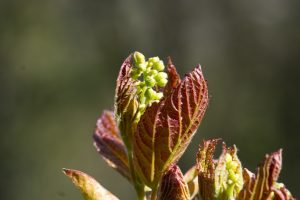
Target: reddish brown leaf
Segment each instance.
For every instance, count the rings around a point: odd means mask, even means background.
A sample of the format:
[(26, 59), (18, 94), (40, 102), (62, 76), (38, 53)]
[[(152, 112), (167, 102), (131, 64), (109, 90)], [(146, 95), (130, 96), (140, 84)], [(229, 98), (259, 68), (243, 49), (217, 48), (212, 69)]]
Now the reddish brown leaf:
[(200, 147), (197, 156), (197, 168), (199, 173), (198, 175), (199, 189), (199, 193), (202, 198), (206, 200), (214, 200), (215, 188), (214, 184), (215, 182), (215, 163), (213, 159), (215, 149), (217, 144), (220, 140), (218, 139), (214, 139), (205, 141), (203, 141), (203, 143)]
[(190, 198), (189, 190), (187, 185), (183, 178), (183, 176), (178, 166), (176, 165), (171, 165), (167, 171), (166, 171), (162, 177), (158, 192), (158, 200), (189, 200)]
[(256, 175), (253, 174), (246, 169), (244, 171), (244, 179), (245, 181), (244, 186), (237, 199), (239, 200), (250, 199), (255, 199), (268, 200), (273, 198), (283, 200), (292, 200), (293, 198), (287, 190), (283, 187), (276, 187), (277, 183), (276, 183), (280, 173), (282, 162), (282, 150), (280, 150), (271, 154), (266, 156), (264, 161), (257, 169)]
[(105, 111), (99, 119), (98, 119), (95, 131), (93, 135), (94, 141), (94, 145), (99, 153), (108, 164), (110, 166), (114, 168), (130, 181), (131, 179), (130, 172), (128, 163), (128, 159), (126, 154), (126, 150), (123, 141), (122, 141), (115, 121), (113, 112), (109, 111)]
[(176, 88), (180, 82), (181, 81), (180, 78), (179, 74), (178, 74), (176, 69), (172, 62), (171, 58), (169, 56), (168, 58), (167, 70), (168, 74), (168, 82), (164, 89), (164, 96), (167, 96), (171, 94), (174, 89), (176, 89)]
[(197, 155), (197, 167), (199, 172), (198, 176), (199, 186), (199, 192), (201, 199), (209, 200), (220, 199), (235, 199), (241, 189), (242, 189), (243, 185), (242, 171), (241, 164), (237, 156), (237, 150), (235, 146), (227, 148), (225, 143), (223, 143), (223, 149), (221, 154), (218, 160), (214, 160), (213, 157), (216, 145), (220, 141), (215, 139), (213, 140), (204, 141), (200, 147), (199, 151)]
[(157, 185), (162, 173), (166, 170), (171, 163), (177, 162), (185, 150), (193, 136), (199, 126), (208, 104), (208, 94), (207, 85), (202, 73), (200, 65), (194, 69), (194, 71), (186, 75), (182, 82), (167, 96), (158, 103), (154, 103), (151, 107), (148, 107), (139, 122), (134, 140), (134, 162), (136, 169), (144, 182), (151, 188), (155, 188)]
[(285, 187), (283, 184), (278, 184), (278, 186), (273, 187), (274, 197), (273, 199), (276, 200), (296, 200), (296, 198), (294, 198), (291, 194)]
[(88, 175), (80, 171), (71, 169), (63, 169), (63, 172), (73, 181), (74, 185), (80, 189), (85, 200), (118, 200), (118, 198), (116, 197), (111, 193), (99, 184), (95, 179)]
[(131, 148), (131, 143), (134, 132), (136, 127), (134, 123), (135, 117), (138, 107), (138, 103), (136, 99), (136, 92), (135, 81), (131, 77), (131, 73), (133, 65), (132, 55), (130, 55), (124, 62), (121, 67), (117, 80), (116, 84), (115, 101), (115, 117), (116, 117), (119, 129), (121, 131), (121, 135), (126, 146), (127, 147)]

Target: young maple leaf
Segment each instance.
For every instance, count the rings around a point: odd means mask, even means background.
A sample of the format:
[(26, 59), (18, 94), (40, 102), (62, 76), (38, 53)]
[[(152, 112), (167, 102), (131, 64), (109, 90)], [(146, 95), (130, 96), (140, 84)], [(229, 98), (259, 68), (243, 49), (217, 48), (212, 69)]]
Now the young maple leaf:
[(164, 68), (162, 61), (157, 57), (149, 58), (148, 62), (142, 54), (135, 52), (126, 59), (121, 68), (117, 81), (115, 104), (115, 113), (121, 134), (130, 156), (132, 151), (134, 169), (142, 182), (151, 188), (156, 189), (163, 172), (167, 170), (170, 164), (177, 162), (187, 147), (200, 124), (208, 104), (208, 94), (207, 85), (199, 64), (192, 72), (188, 74), (181, 81), (175, 67), (169, 58), (167, 75), (162, 71)]

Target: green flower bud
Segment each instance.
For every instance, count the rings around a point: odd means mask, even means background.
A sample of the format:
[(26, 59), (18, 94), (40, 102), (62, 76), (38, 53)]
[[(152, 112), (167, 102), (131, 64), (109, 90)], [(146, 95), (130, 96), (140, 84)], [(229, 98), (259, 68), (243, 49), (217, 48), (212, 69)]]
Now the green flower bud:
[(147, 73), (148, 76), (153, 76), (154, 77), (159, 73), (157, 72), (159, 71), (155, 70), (151, 69), (153, 70), (148, 70)]
[(147, 63), (143, 62), (145, 63), (139, 63), (137, 64), (137, 68), (142, 71), (145, 71), (147, 67)]
[(151, 76), (146, 76), (145, 79), (145, 84), (149, 87), (154, 87), (156, 84), (156, 80)]
[(135, 64), (137, 65), (141, 63), (144, 63), (145, 61), (145, 57), (142, 53), (138, 52), (135, 52), (134, 55), (133, 54)]
[(152, 88), (148, 88), (145, 93), (145, 97), (149, 100), (154, 100), (157, 95), (157, 94)]
[(154, 63), (159, 62), (159, 57), (152, 57), (148, 59), (148, 61)]
[(157, 73), (157, 75), (155, 76), (155, 80), (159, 81), (161, 79), (167, 79), (168, 76), (167, 73), (163, 72), (161, 72)]
[(164, 72), (159, 72), (155, 77), (156, 82), (157, 80), (157, 85), (160, 87), (164, 87), (167, 83), (168, 82), (167, 78), (167, 74)]
[(163, 71), (165, 67), (163, 61), (159, 60), (159, 61), (154, 63), (153, 65), (153, 69), (160, 71)]
[(139, 69), (135, 68), (133, 68), (131, 74), (131, 78), (135, 80), (137, 80), (140, 75), (141, 75), (141, 71)]

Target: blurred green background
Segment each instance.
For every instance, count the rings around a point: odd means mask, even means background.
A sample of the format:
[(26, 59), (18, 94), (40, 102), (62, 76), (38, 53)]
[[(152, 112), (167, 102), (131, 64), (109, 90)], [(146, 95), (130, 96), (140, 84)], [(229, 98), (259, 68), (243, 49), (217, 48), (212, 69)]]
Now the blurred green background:
[(43, 200), (81, 199), (80, 194), (60, 171), (62, 167), (79, 169), (92, 175), (107, 188), (123, 199), (135, 199), (135, 194), (132, 187), (118, 174), (106, 166), (92, 145), (92, 135), (96, 120), (104, 109), (113, 109), (115, 81), (120, 65), (129, 54), (136, 50), (143, 52), (148, 57), (157, 55), (164, 59), (171, 55), (181, 75), (191, 70), (198, 62), (202, 65), (209, 87), (211, 101), (202, 124), (190, 147), (180, 162), (183, 171), (187, 170), (195, 161), (195, 153), (200, 142), (203, 138), (222, 137), (229, 145), (236, 144), (243, 164), (253, 171), (266, 154), (283, 147), (283, 169), (280, 180), (285, 183), (295, 196), (300, 196), (299, 186), (300, 152), (299, 106), (300, 66), (299, 58), (300, 48), (300, 1), (285, 0), (245, 1), (162, 1), (156, 0), (145, 2), (135, 0), (111, 1), (89, 0), (30, 0), (26, 1), (8, 0), (0, 0), (0, 109), (0, 129), (1, 133), (0, 144), (0, 199), (22, 200), (45, 199)]

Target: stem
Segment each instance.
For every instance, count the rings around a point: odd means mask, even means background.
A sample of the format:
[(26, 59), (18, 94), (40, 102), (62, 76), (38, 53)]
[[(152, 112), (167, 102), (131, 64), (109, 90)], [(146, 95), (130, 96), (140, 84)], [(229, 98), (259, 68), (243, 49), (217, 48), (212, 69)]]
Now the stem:
[(157, 189), (153, 190), (152, 189), (151, 198), (150, 200), (156, 200), (157, 196)]
[(136, 192), (138, 197), (138, 200), (146, 200), (145, 192), (144, 190), (144, 186), (140, 181), (136, 175), (135, 171), (134, 170), (132, 156), (132, 151), (128, 149), (128, 157), (130, 170), (132, 178), (132, 181)]

